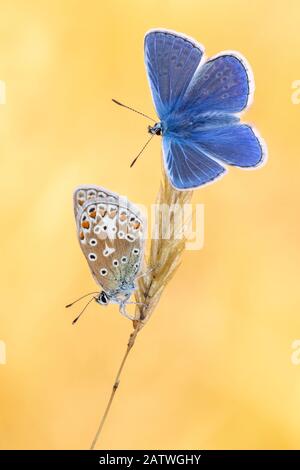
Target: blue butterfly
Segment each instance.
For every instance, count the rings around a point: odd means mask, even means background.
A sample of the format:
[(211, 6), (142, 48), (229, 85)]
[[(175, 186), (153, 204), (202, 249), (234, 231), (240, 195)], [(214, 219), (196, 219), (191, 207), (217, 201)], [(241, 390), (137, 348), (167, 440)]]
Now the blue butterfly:
[(166, 171), (173, 187), (179, 190), (189, 190), (214, 181), (226, 173), (226, 164), (244, 168), (259, 167), (266, 159), (266, 146), (254, 128), (247, 124), (240, 123), (239, 113), (247, 108), (252, 102), (254, 90), (254, 81), (250, 66), (240, 54), (230, 51), (219, 54), (205, 61), (203, 46), (190, 38), (172, 31), (156, 29), (148, 32), (145, 37), (145, 63), (153, 99), (160, 122), (148, 128), (149, 134), (162, 136), (163, 157)]

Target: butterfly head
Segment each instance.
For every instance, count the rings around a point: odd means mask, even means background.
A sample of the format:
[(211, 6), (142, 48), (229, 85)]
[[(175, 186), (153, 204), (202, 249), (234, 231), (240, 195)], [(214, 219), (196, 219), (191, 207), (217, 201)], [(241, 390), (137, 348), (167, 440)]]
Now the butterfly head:
[(102, 306), (106, 306), (110, 303), (114, 303), (121, 304), (125, 302), (129, 299), (136, 287), (134, 283), (130, 283), (130, 285), (128, 282), (124, 281), (118, 288), (117, 290), (108, 294), (104, 291), (103, 290), (99, 293), (98, 297), (95, 297), (96, 302)]
[(156, 123), (155, 122), (154, 126), (148, 126), (148, 133), (150, 133), (152, 135), (158, 135), (158, 136), (162, 135), (163, 132), (162, 123), (160, 122)]

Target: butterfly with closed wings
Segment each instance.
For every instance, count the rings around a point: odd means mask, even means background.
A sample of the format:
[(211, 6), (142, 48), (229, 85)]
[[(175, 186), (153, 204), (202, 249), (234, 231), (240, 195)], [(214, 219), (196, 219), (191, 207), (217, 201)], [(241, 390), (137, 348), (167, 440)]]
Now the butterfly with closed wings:
[(76, 322), (90, 302), (95, 299), (98, 304), (106, 306), (110, 303), (118, 304), (120, 313), (130, 319), (134, 319), (126, 312), (126, 305), (130, 303), (129, 299), (136, 287), (135, 283), (142, 264), (146, 229), (145, 219), (137, 208), (125, 198), (118, 195), (101, 187), (89, 185), (77, 188), (74, 193), (74, 209), (79, 242), (95, 281), (102, 289), (96, 297), (92, 297), (84, 309), (72, 323)]

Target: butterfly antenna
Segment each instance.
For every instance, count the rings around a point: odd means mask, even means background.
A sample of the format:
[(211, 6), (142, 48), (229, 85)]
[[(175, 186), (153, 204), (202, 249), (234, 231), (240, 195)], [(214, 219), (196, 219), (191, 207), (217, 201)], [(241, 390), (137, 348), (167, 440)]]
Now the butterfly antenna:
[(90, 295), (98, 294), (98, 292), (92, 292), (87, 294), (86, 294), (77, 299), (71, 303), (65, 306), (65, 308), (68, 308), (72, 306), (79, 301), (84, 298)]
[(133, 167), (133, 166), (139, 157), (150, 142), (154, 136), (156, 134), (152, 134), (151, 136), (142, 148), (138, 154), (134, 159), (130, 165), (130, 168)]
[(94, 299), (94, 297), (90, 299), (82, 310), (77, 317), (73, 320), (72, 324), (75, 324), (87, 308), (89, 305)]
[(154, 122), (156, 122), (155, 119), (154, 119), (143, 113), (139, 111), (120, 102), (114, 99), (112, 99), (113, 102), (118, 105), (125, 108), (130, 110), (136, 113), (141, 115), (146, 118)]

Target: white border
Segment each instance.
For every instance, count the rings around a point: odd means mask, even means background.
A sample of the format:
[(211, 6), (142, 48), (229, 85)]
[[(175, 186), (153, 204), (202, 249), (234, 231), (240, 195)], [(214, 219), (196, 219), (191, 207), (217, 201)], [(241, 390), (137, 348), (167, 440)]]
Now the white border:
[(148, 30), (144, 36), (144, 46), (145, 44), (146, 38), (149, 34), (154, 33), (166, 33), (186, 40), (191, 43), (194, 47), (199, 48), (202, 53), (204, 56), (205, 47), (200, 43), (193, 38), (183, 33), (179, 33), (173, 30), (166, 29), (162, 28), (156, 28)]
[(220, 165), (224, 167), (225, 171), (213, 179), (201, 185), (190, 188), (184, 189), (176, 187), (172, 182), (170, 177), (169, 172), (166, 161), (167, 157), (165, 154), (163, 143), (162, 144), (162, 148), (164, 168), (169, 181), (172, 187), (178, 191), (192, 191), (207, 186), (216, 182), (224, 177), (228, 172), (230, 167), (234, 167), (239, 168), (242, 170), (250, 171), (258, 169), (263, 167), (266, 163), (268, 159), (268, 150), (265, 142), (255, 127), (249, 124), (245, 123), (241, 123), (240, 125), (245, 125), (250, 128), (253, 132), (261, 148), (261, 160), (254, 166), (244, 167), (246, 166), (233, 165), (223, 162), (222, 160), (212, 156), (203, 149), (200, 150), (209, 158), (213, 160)]
[(161, 119), (157, 110), (154, 98), (154, 93), (152, 89), (152, 83), (148, 71), (145, 52), (147, 35), (155, 33), (163, 33), (180, 38), (190, 43), (194, 47), (198, 49), (201, 53), (201, 57), (193, 76), (191, 79), (192, 80), (198, 70), (206, 61), (205, 48), (202, 44), (198, 42), (193, 38), (185, 34), (176, 32), (177, 31), (161, 28), (155, 28), (147, 31), (144, 37), (144, 62), (149, 86), (153, 104), (157, 115), (159, 116), (159, 119)]
[[(131, 210), (141, 219), (144, 225), (146, 234), (147, 230), (147, 221), (145, 216), (134, 203), (133, 203), (125, 196), (119, 194), (100, 186), (91, 184), (89, 185), (82, 185), (76, 186), (73, 192), (73, 203), (75, 209), (75, 196), (78, 191), (83, 190), (89, 190), (89, 189), (98, 191), (102, 191), (107, 193), (112, 196), (116, 196), (119, 207), (123, 207), (121, 202), (124, 201), (124, 208)], [(90, 200), (86, 200), (83, 206), (79, 206), (81, 210), (78, 211), (76, 219), (78, 219), (79, 215), (85, 209), (87, 202), (93, 202)], [(98, 202), (97, 199), (99, 200), (102, 199), (97, 196), (94, 202)], [(126, 205), (125, 203), (126, 200)]]
[(169, 173), (169, 169), (168, 171), (166, 160), (167, 156), (165, 154), (164, 149), (162, 144), (163, 161), (164, 165), (164, 169), (168, 179), (172, 187), (176, 190), (182, 192), (188, 191), (192, 191), (212, 184), (223, 178), (228, 172), (228, 170), (227, 165), (225, 165), (221, 162), (216, 160), (210, 156), (206, 155), (224, 168), (224, 171), (213, 179), (208, 181), (205, 183), (189, 188), (184, 189), (176, 187), (172, 182)]
[(259, 144), (261, 148), (262, 154), (260, 162), (259, 161), (257, 165), (249, 167), (240, 167), (236, 165), (231, 165), (244, 170), (251, 171), (256, 169), (261, 168), (265, 165), (268, 159), (268, 149), (265, 141), (261, 136), (259, 132), (256, 128), (256, 127), (247, 123), (241, 123), (241, 125), (245, 125), (249, 127), (250, 127), (258, 141)]
[(179, 33), (173, 30), (166, 29), (162, 28), (155, 28), (147, 31), (144, 37), (144, 50), (147, 36), (152, 33), (164, 33), (179, 37), (188, 41), (202, 52), (202, 56), (194, 75), (193, 79), (196, 73), (200, 67), (204, 64), (216, 59), (221, 56), (225, 55), (234, 57), (241, 62), (246, 72), (248, 80), (248, 97), (247, 102), (245, 106), (241, 112), (247, 109), (253, 103), (255, 87), (255, 82), (253, 73), (252, 68), (250, 64), (243, 54), (237, 51), (231, 50), (225, 50), (218, 53), (210, 57), (206, 58), (205, 53), (205, 46), (193, 38), (183, 33)]

